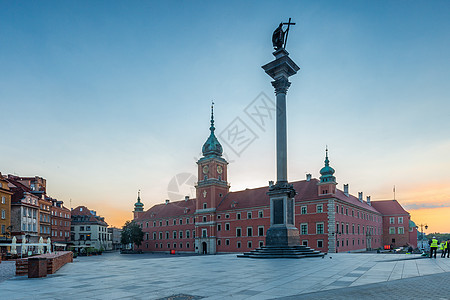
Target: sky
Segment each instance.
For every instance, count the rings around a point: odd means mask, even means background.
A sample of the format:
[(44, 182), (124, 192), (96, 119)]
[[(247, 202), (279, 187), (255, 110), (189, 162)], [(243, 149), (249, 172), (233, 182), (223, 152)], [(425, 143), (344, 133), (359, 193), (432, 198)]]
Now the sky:
[[(271, 36), (278, 24), (291, 18), (297, 24), (290, 29), (286, 48), (301, 70), (289, 79), (292, 83), (287, 95), (288, 115), (288, 178), (292, 181), (305, 179), (306, 172), (319, 178), (327, 145), (330, 159), (340, 190), (347, 182), (352, 195), (361, 191), (373, 201), (391, 199), (396, 198), (410, 213), (415, 224), (428, 224), (428, 232), (450, 232), (448, 217), (450, 213), (450, 137), (450, 55), (450, 3), (446, 1), (177, 1), (0, 1), (0, 114), (1, 122), (0, 173), (24, 176), (40, 176), (47, 179), (47, 193), (70, 207), (84, 205), (104, 216), (110, 225), (121, 226), (131, 218), (139, 189), (145, 210), (168, 199), (174, 201), (187, 195), (194, 196), (192, 184), (197, 173), (196, 161), (209, 134), (210, 104), (214, 99), (216, 133), (224, 148), (224, 156), (229, 161), (228, 176), (232, 191), (264, 186), (275, 179), (275, 121), (268, 115), (263, 125), (251, 112), (257, 104), (273, 105), (274, 93), (270, 79), (260, 67), (273, 59)], [(246, 128), (249, 142), (239, 146), (226, 132), (237, 124)]]

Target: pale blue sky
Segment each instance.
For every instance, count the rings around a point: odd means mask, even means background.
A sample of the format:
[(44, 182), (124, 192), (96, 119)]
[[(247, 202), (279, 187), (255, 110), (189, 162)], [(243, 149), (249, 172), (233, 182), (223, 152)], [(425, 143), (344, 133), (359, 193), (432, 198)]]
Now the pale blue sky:
[[(167, 198), (168, 183), (178, 172), (196, 173), (195, 159), (208, 135), (210, 101), (214, 98), (216, 105), (216, 126), (218, 134), (238, 116), (259, 136), (238, 158), (223, 142), (225, 152), (233, 162), (229, 166), (229, 180), (234, 190), (265, 185), (275, 177), (273, 122), (262, 132), (244, 113), (245, 107), (262, 92), (273, 98), (270, 80), (260, 66), (272, 60), (271, 34), (279, 22), (292, 17), (297, 24), (290, 32), (287, 48), (292, 59), (301, 67), (288, 93), (289, 143), (289, 180), (300, 180), (310, 171), (315, 178), (323, 164), (325, 144), (330, 147), (330, 159), (341, 189), (343, 183), (349, 183), (352, 194), (362, 191), (376, 199), (392, 198), (392, 185), (397, 185), (397, 198), (405, 202), (422, 203), (413, 197), (421, 187), (449, 183), (450, 119), (449, 89), (450, 73), (450, 4), (446, 1), (296, 1), (279, 3), (274, 1), (229, 1), (220, 3), (195, 1), (42, 1), (36, 2), (0, 1), (0, 104), (3, 132), (0, 153), (0, 172), (24, 175), (39, 175), (48, 179), (49, 193), (75, 206), (83, 204), (96, 209), (103, 215), (131, 211), (137, 189), (141, 189), (146, 208)], [(430, 194), (422, 202), (450, 203), (450, 193), (447, 189), (435, 198)]]

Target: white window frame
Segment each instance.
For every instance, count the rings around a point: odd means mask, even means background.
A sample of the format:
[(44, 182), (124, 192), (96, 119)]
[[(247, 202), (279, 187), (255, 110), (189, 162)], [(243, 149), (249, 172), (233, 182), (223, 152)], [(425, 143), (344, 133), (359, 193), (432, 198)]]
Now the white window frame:
[[(320, 234), (324, 234), (325, 229), (324, 226), (324, 222), (316, 222), (316, 234)], [(322, 231), (323, 232), (319, 233), (318, 226), (321, 225), (322, 227)]]
[[(303, 235), (308, 235), (308, 223), (301, 223), (300, 226), (300, 234)], [(306, 233), (303, 233), (303, 226), (307, 227), (306, 228)]]
[(307, 214), (307, 206), (301, 206), (301, 213), (302, 215)]
[(323, 204), (317, 204), (316, 207), (316, 213), (323, 213)]

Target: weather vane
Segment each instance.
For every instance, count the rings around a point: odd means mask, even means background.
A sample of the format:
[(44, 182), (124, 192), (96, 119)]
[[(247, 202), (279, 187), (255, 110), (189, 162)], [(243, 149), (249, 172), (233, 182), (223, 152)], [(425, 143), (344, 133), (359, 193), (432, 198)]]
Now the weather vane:
[[(290, 25), (294, 25), (297, 23), (291, 23), (291, 18), (288, 19), (290, 20), (286, 23), (280, 23), (278, 27), (275, 30), (273, 34), (272, 39), (273, 46), (275, 50), (285, 49), (287, 43), (287, 39), (290, 27)], [(283, 26), (287, 24), (287, 28), (284, 32), (283, 30)]]

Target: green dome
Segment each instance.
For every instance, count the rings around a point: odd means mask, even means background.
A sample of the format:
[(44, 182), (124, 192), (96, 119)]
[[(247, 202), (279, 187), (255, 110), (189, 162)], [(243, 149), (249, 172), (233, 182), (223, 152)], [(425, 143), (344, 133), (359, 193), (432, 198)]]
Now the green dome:
[(133, 210), (137, 211), (141, 211), (142, 213), (144, 205), (144, 204), (140, 202), (140, 192), (139, 190), (138, 195), (137, 201), (134, 205), (135, 209)]
[(204, 156), (212, 156), (210, 155), (222, 156), (223, 150), (221, 145), (216, 137), (214, 133), (215, 129), (214, 125), (213, 106), (211, 106), (211, 118), (210, 135), (205, 143), (202, 148), (203, 157)]
[(320, 175), (321, 173), (320, 180), (322, 182), (328, 182), (332, 181), (333, 182), (335, 181), (335, 177), (333, 176), (335, 172), (335, 170), (331, 167), (329, 165), (328, 153), (328, 149), (326, 149), (326, 157), (324, 163), (325, 161), (325, 165), (320, 171)]

